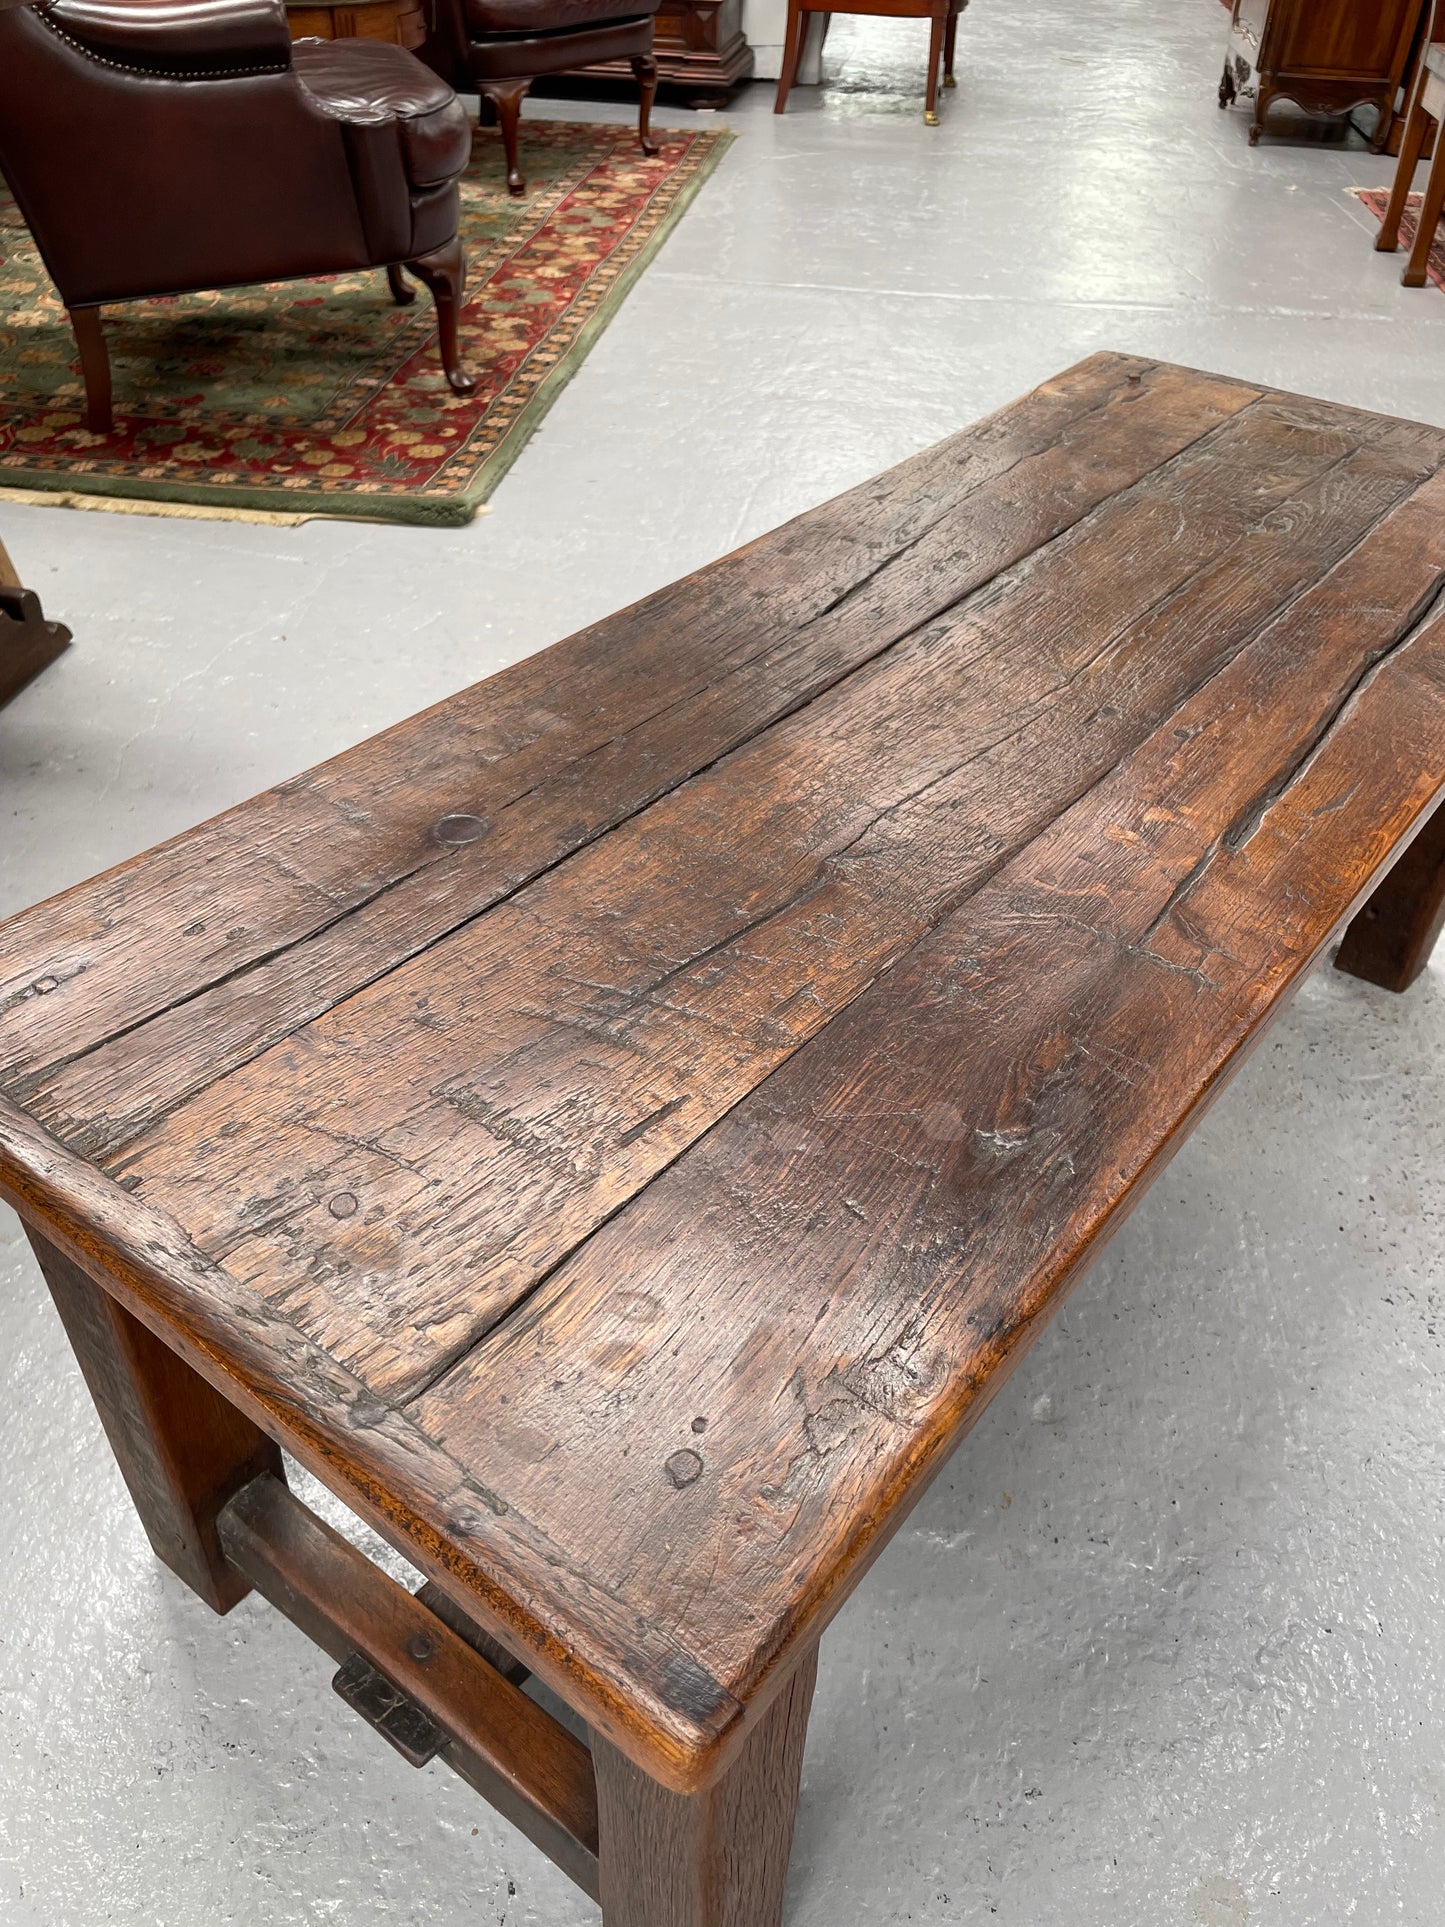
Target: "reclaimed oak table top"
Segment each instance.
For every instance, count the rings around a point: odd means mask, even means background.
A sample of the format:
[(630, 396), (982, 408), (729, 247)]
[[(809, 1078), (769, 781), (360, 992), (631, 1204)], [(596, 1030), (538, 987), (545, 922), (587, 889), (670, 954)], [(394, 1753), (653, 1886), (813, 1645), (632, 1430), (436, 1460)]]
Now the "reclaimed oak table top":
[(1288, 993), (1376, 886), (1445, 793), (1445, 625), (1429, 620), (1445, 578), (1445, 433), (1171, 366), (1100, 354), (987, 420), (660, 593), (181, 837), (0, 927), (0, 1188), (34, 1227), (334, 1488), (655, 1780), (686, 1793), (709, 1784), (1098, 1247)]

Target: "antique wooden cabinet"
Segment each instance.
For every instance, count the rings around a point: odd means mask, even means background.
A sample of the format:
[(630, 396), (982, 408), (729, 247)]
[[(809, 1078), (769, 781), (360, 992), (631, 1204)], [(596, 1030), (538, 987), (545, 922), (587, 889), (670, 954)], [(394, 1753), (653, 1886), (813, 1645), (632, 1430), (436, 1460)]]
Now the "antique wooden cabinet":
[(286, 0), (289, 27), (292, 38), (374, 38), (415, 50), (421, 47), (428, 34), (428, 16), (421, 0)]
[(1339, 116), (1365, 104), (1377, 106), (1380, 116), (1375, 138), (1377, 148), (1388, 139), (1401, 83), (1427, 0), (1234, 0), (1228, 52), (1220, 88), (1220, 106), (1252, 93), (1255, 105), (1250, 144), (1259, 141), (1270, 105), (1277, 99), (1290, 99), (1306, 112)]
[[(689, 103), (704, 106), (720, 105), (738, 84), (752, 75), (755, 56), (742, 30), (742, 0), (661, 0), (656, 25), (655, 51), (661, 81), (683, 90)], [(633, 78), (626, 62), (591, 65), (582, 72), (626, 81), (630, 85)]]

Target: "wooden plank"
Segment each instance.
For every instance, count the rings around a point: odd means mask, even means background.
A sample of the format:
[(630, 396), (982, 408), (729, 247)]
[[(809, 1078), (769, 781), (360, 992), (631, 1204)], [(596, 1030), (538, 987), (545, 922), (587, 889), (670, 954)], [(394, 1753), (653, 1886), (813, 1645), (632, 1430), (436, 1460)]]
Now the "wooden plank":
[[(430, 1578), (467, 1603), (468, 1612), (567, 1701), (585, 1708), (589, 1724), (679, 1792), (694, 1790), (721, 1771), (743, 1738), (742, 1709), (680, 1644), (669, 1627), (606, 1594), (492, 1492), (293, 1327), (197, 1251), (174, 1221), (121, 1189), (0, 1096), (0, 1195), (50, 1243), (291, 1453)], [(540, 1610), (533, 1575), (544, 1568), (562, 1608), (555, 1618)]]
[[(27, 1103), (53, 1069), (140, 1025), (155, 1023), (154, 1034), (108, 1058), (118, 1089), (154, 1112), (259, 1050), (622, 821), (1086, 514), (1091, 508), (1254, 402), (1258, 391), (1218, 378), (1106, 355), (1089, 361), (996, 416), (687, 579), (166, 845), (0, 927), (0, 1087)], [(467, 816), (487, 827), (469, 844), (438, 836), (438, 824), (467, 835)], [(227, 912), (217, 925), (214, 881), (219, 866), (228, 876)]]
[(251, 1482), (230, 1501), (218, 1520), (221, 1543), (239, 1573), (338, 1663), (359, 1653), (450, 1737), (441, 1756), (594, 1898), (597, 1894), (598, 1799), (588, 1748), (507, 1679), (406, 1589), (398, 1585), (296, 1498), (280, 1480), (266, 1475)]
[(1150, 739), (554, 1273), (532, 1300), (410, 1410), (425, 1432), (467, 1463), (485, 1463), (495, 1491), (557, 1543), (587, 1548), (588, 1569), (675, 1626), (715, 1677), (746, 1702), (811, 1642), (1045, 1319), (1356, 904), (1445, 791), (1445, 624), (1414, 626), (1445, 583), (1445, 488), (1435, 482), (1397, 516)]
[[(1258, 408), (1055, 544), (1030, 567), (926, 629), (546, 878), (175, 1113), (111, 1167), (186, 1225), (192, 1237), (386, 1397), (408, 1399), (535, 1286), (541, 1276), (859, 993), (964, 892), (980, 883), (1101, 776), (1430, 471), (1440, 452), (1436, 435), (1395, 428), (1360, 445), (1307, 409)], [(1438, 511), (1424, 498), (1407, 512), (1423, 534)]]
[[(308, 992), (323, 1004), (390, 970), (284, 1048), (309, 1055), (314, 1097), (345, 1076), (390, 1132), (446, 1123), (426, 1152), (501, 1189), (476, 1154), (483, 1134), (503, 1163), (515, 1145), (433, 1091), (485, 1073), (523, 1124), (525, 1080), (578, 1078), (617, 1204), (603, 1223), (592, 1178), (533, 1194), (563, 1223), (552, 1271), (539, 1244), (481, 1318), (472, 1279), (412, 1311), (448, 1328), (405, 1333), (406, 1286), (378, 1293), (380, 1342), (441, 1379), (401, 1412), (193, 1239), (212, 1206), (175, 1194), (185, 1227), (60, 1144), (13, 1102), (0, 1101), (0, 1186), (47, 1239), (319, 1475), (632, 1759), (680, 1793), (718, 1783), (849, 1587), (1041, 1321), (1325, 942), (1441, 796), (1445, 687), (1439, 632), (1401, 638), (1442, 581), (1440, 482), (1389, 508), (1440, 455), (1439, 435), (1221, 385), (1208, 461), (1232, 435), (1262, 436), (1235, 500), (1190, 498), (1179, 461), (1134, 531), (1156, 574), (1153, 605), (1105, 532), (1140, 510), (1100, 485), (1089, 452), (1136, 402), (1066, 398), (1079, 432), (1067, 454), (1018, 454), (938, 507), (950, 469), (915, 468), (918, 502), (880, 487), (885, 542), (859, 561), (875, 517), (866, 489), (835, 523), (801, 524), (752, 589), (747, 555), (734, 559), (728, 610), (683, 586), (651, 608), (647, 642), (609, 682), (602, 624), (589, 643), (613, 713), (589, 735), (578, 682), (556, 731), (519, 705), (522, 679), (497, 708), (463, 697), (464, 728), (406, 738), (420, 766), (359, 757), (206, 839), (88, 889), (7, 927), (13, 1088), (49, 1104), (57, 1064), (211, 984), (231, 953), (169, 949), (163, 876), (181, 877), (203, 849), (249, 903), (236, 957), (311, 949), (391, 864), (455, 892), (430, 953), (397, 967), (396, 932), (340, 952)], [(574, 810), (534, 886), (491, 913), (465, 852), (420, 844), (445, 776), (497, 766), (516, 813)], [(726, 763), (649, 750), (664, 775), (591, 784), (593, 765), (623, 767), (638, 729), (669, 727), (638, 694), (687, 632), (699, 717), (728, 680), (777, 679), (835, 619), (841, 626), (781, 708), (730, 713)], [(127, 1119), (73, 1084), (51, 1120), (108, 1155), (139, 1127), (194, 1150), (222, 1185), (229, 1116), (190, 1136), (206, 1096), (160, 1118), (193, 1069)], [(426, 1004), (402, 1031), (398, 983), (443, 961), (458, 968), (444, 1046)], [(678, 1079), (689, 1050), (719, 1111), (646, 1109), (642, 1079)], [(360, 1156), (368, 1186), (408, 1182), (391, 1138), (325, 1149), (327, 1180)], [(665, 925), (684, 875), (702, 852), (728, 874), (689, 924)], [(1032, 563), (1001, 563), (1042, 488), (1060, 525)], [(808, 930), (797, 908), (813, 870), (844, 906), (842, 931)], [(230, 1070), (262, 1039), (216, 1005), (213, 1069)], [(369, 1054), (394, 1022), (406, 1055), (444, 1049), (430, 1085)], [(949, 553), (962, 540), (994, 543), (984, 587), (958, 593)], [(43, 987), (38, 963), (77, 932), (91, 974)], [(325, 834), (375, 782), (375, 809), (342, 861)], [(1283, 487), (1277, 470), (1327, 434), (1338, 458)], [(613, 1076), (620, 1034), (652, 1053), (632, 1086)], [(836, 573), (829, 611), (807, 571), (815, 533)], [(825, 977), (822, 1028), (781, 995)], [(622, 970), (559, 999), (572, 971), (597, 960)], [(270, 1264), (248, 1222), (226, 1262)], [(881, 649), (865, 633), (898, 602), (909, 616)], [(671, 1166), (628, 1161), (675, 1127)], [(627, 942), (608, 948), (612, 892), (628, 905)], [(312, 881), (335, 861), (344, 885), (319, 908)], [(1164, 436), (1164, 376), (1138, 383)], [(517, 954), (510, 997), (498, 997), (504, 931)], [(280, 869), (249, 846), (246, 820), (283, 853)], [(326, 1215), (363, 1233), (370, 1199)], [(909, 696), (934, 720), (909, 750)], [(733, 851), (737, 821), (755, 825), (761, 854)], [(737, 918), (733, 885), (754, 890), (756, 924)], [(647, 886), (614, 865), (629, 836)], [(777, 1059), (765, 1020), (790, 1027)]]

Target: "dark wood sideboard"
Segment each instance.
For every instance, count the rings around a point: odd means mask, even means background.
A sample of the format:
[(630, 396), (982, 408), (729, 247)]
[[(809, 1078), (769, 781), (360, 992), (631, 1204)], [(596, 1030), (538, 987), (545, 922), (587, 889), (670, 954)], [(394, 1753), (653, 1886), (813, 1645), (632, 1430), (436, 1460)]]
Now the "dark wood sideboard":
[[(661, 82), (683, 89), (691, 105), (720, 105), (738, 84), (752, 76), (756, 57), (742, 31), (742, 0), (662, 0), (656, 23), (655, 53)], [(608, 63), (584, 69), (585, 73), (633, 82), (627, 63)]]
[(1427, 0), (1234, 0), (1228, 52), (1219, 96), (1222, 107), (1254, 88), (1255, 110), (1249, 141), (1258, 143), (1272, 102), (1288, 98), (1309, 114), (1342, 115), (1371, 104), (1380, 112), (1373, 144), (1381, 148), (1389, 138), (1400, 89)]
[(288, 23), (292, 38), (376, 38), (415, 51), (421, 47), (428, 35), (428, 16), (421, 0), (334, 0), (287, 0)]

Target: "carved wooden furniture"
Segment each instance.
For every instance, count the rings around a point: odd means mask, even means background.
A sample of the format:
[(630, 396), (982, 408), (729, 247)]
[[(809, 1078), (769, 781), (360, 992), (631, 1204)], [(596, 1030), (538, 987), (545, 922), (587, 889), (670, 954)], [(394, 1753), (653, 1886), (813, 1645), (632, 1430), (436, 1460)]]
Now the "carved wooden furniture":
[[(1342, 967), (1399, 990), (1422, 968), (1445, 907), (1445, 432), (1106, 354), (851, 494), (149, 855), (9, 922), (0, 945), (0, 1189), (22, 1214), (157, 1554), (219, 1611), (255, 1585), (339, 1662), (338, 1689), (410, 1759), (446, 1759), (601, 1900), (606, 1927), (777, 1927), (819, 1638), (830, 1619), (1070, 1287), (1339, 930)], [(283, 1443), (428, 1575), (415, 1599), (380, 1575), (285, 1489)], [(517, 1689), (532, 1671), (591, 1729), (585, 1748)]]
[(345, 4), (321, 5), (312, 0), (286, 0), (289, 30), (294, 39), (314, 37), (326, 40), (350, 38), (374, 39), (415, 51), (424, 46), (428, 33), (428, 16), (422, 0), (345, 0)]
[(659, 72), (652, 51), (657, 0), (437, 0), (436, 24), (425, 58), (459, 87), (473, 86), (495, 108), (503, 136), (509, 192), (521, 196), (526, 186), (519, 159), (519, 131), (522, 102), (535, 80), (605, 62), (626, 63), (639, 86), (639, 145), (647, 156), (659, 152), (649, 128)]
[(434, 293), (442, 365), (452, 390), (466, 394), (476, 385), (460, 364), (457, 323), (465, 283), (457, 182), (471, 155), (467, 119), (450, 88), (405, 50), (373, 40), (291, 41), (283, 0), (51, 0), (45, 5), (0, 5), (0, 164), (71, 318), (85, 387), (87, 428), (99, 436), (113, 431), (111, 373), (102, 322), (102, 306), (141, 298), (383, 267), (398, 301), (414, 298), (399, 271), (406, 264)]
[(926, 125), (938, 126), (937, 99), (940, 72), (945, 89), (956, 86), (954, 66), (958, 19), (969, 0), (847, 0), (845, 5), (833, 0), (789, 0), (782, 68), (775, 98), (775, 113), (783, 113), (802, 62), (812, 15), (822, 13), (826, 20), (835, 12), (906, 18), (926, 18), (932, 21), (924, 116)]
[(1435, 6), (1428, 39), (1421, 51), (1392, 191), (1376, 243), (1377, 250), (1392, 252), (1398, 248), (1400, 224), (1418, 164), (1428, 144), (1431, 148), (1431, 159), (1412, 250), (1401, 277), (1403, 285), (1417, 287), (1426, 285), (1430, 252), (1445, 205), (1445, 142), (1438, 139), (1438, 130), (1445, 117), (1445, 11)]
[[(755, 55), (743, 32), (743, 0), (662, 0), (656, 19), (653, 49), (660, 81), (681, 88), (692, 106), (720, 106), (754, 70)], [(587, 65), (581, 72), (614, 80), (630, 78), (630, 68), (620, 60)]]
[(0, 706), (4, 705), (69, 646), (71, 635), (66, 626), (45, 619), (37, 595), (24, 587), (4, 547), (0, 542)]
[(1364, 105), (1376, 106), (1379, 116), (1373, 143), (1377, 150), (1387, 142), (1395, 115), (1396, 101), (1426, 0), (1233, 0), (1229, 47), (1219, 91), (1220, 107), (1229, 106), (1239, 94), (1254, 93), (1255, 109), (1249, 137), (1252, 145), (1259, 142), (1270, 106), (1277, 99), (1290, 99), (1309, 114), (1342, 115)]

